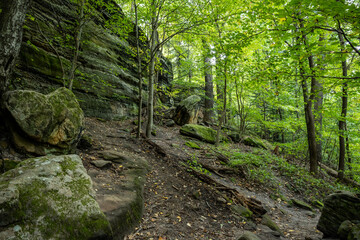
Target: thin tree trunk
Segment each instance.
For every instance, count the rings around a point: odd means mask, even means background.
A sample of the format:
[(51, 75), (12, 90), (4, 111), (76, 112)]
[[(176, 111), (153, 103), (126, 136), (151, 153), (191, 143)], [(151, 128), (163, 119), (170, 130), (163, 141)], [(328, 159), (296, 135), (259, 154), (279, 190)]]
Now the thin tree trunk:
[(206, 123), (210, 123), (213, 121), (214, 109), (213, 111), (214, 106), (214, 102), (213, 83), (213, 77), (211, 69), (211, 58), (206, 56), (205, 61), (205, 103), (204, 122)]
[[(346, 81), (344, 78), (344, 81), (342, 89), (342, 98), (341, 114), (339, 122), (339, 157), (338, 176), (339, 180), (344, 178), (345, 166), (345, 162), (346, 148), (345, 144), (346, 126), (347, 104), (348, 106), (348, 94), (347, 90), (348, 86)], [(344, 59), (341, 64), (342, 64), (342, 73), (343, 77), (347, 77), (347, 70), (348, 72), (346, 59)], [(345, 42), (343, 36), (339, 33), (338, 35), (341, 47), (341, 52), (343, 52), (345, 48)]]
[(239, 129), (240, 134), (242, 134), (245, 132), (246, 120), (246, 116), (244, 103), (243, 88), (243, 77), (241, 83), (241, 89), (239, 93), (239, 91), (238, 82), (236, 76), (235, 78), (235, 84), (236, 96), (238, 108), (238, 113), (240, 118)]
[(138, 11), (137, 7), (136, 0), (133, 0), (132, 5), (133, 9), (134, 7), (135, 17), (136, 37), (137, 54), (138, 66), (138, 76), (139, 80), (138, 87), (139, 96), (138, 113), (138, 125), (137, 138), (140, 138), (142, 125), (141, 120), (142, 120), (141, 116), (142, 112), (142, 71), (141, 64), (142, 64), (140, 52), (139, 35), (138, 16)]
[(221, 131), (224, 120), (225, 121), (227, 106), (227, 99), (226, 95), (227, 89), (227, 63), (225, 59), (224, 72), (224, 83), (223, 100), (223, 109), (222, 114), (219, 121), (216, 138), (216, 142), (215, 145), (218, 146), (220, 142), (221, 135)]
[(156, 48), (156, 42), (157, 36), (156, 38), (157, 30), (157, 22), (156, 15), (155, 6), (153, 6), (154, 8), (153, 16), (151, 22), (152, 29), (151, 36), (150, 53), (151, 57), (149, 67), (149, 83), (148, 104), (147, 115), (148, 115), (146, 131), (146, 138), (150, 138), (152, 130), (153, 124), (153, 120), (154, 98), (154, 84), (155, 72), (156, 52), (155, 54)]
[[(352, 161), (351, 156), (349, 140), (348, 133), (346, 136), (346, 153), (349, 166), (350, 173), (349, 178), (352, 179), (353, 179), (352, 167), (351, 166)], [(347, 127), (345, 124), (345, 132), (347, 132)]]
[[(314, 101), (314, 114), (315, 120), (317, 149), (317, 159), (318, 163), (322, 162), (322, 127), (323, 117), (322, 113), (323, 99), (323, 87), (319, 79), (314, 79), (315, 83), (314, 84), (315, 89), (314, 90), (315, 94)], [(324, 36), (320, 34), (319, 41), (319, 46), (322, 46), (322, 42), (324, 41)], [(313, 63), (311, 70), (313, 74), (314, 76), (315, 74), (314, 69), (315, 67), (313, 62), (312, 65)], [(324, 66), (320, 70), (325, 70), (325, 65), (321, 64)], [(325, 57), (322, 53), (321, 57), (323, 58)]]
[(0, 102), (3, 94), (7, 90), (9, 83), (11, 74), (20, 50), (22, 39), (23, 30), (23, 26), (26, 15), (27, 10), (30, 2), (29, 0), (0, 0), (0, 7), (1, 10), (0, 15)]
[[(311, 77), (311, 84), (310, 95), (309, 97), (307, 84), (306, 79), (304, 76), (305, 70), (300, 62), (300, 75), (302, 75), (302, 83), (304, 102), (305, 116), (306, 120), (308, 140), (310, 160), (310, 172), (316, 175), (318, 170), (318, 159), (321, 154), (321, 149), (318, 149), (319, 145), (317, 140), (316, 131), (316, 122), (312, 107), (313, 102), (316, 102), (315, 98), (319, 92), (318, 87), (318, 83), (315, 77)], [(312, 76), (314, 76), (315, 67), (314, 60), (313, 56), (308, 48), (307, 37), (302, 29), (304, 28), (302, 19), (299, 19), (300, 23), (301, 33), (304, 46), (308, 55), (308, 62), (309, 68), (312, 73)], [(317, 106), (318, 109), (321, 106)]]
[(75, 71), (77, 66), (77, 62), (80, 50), (80, 46), (84, 24), (84, 16), (85, 0), (81, 0), (80, 9), (80, 14), (78, 20), (78, 26), (75, 32), (74, 38), (75, 40), (75, 48), (73, 58), (71, 64), (71, 68), (69, 74), (69, 90), (72, 90), (73, 86), (73, 83), (75, 75)]

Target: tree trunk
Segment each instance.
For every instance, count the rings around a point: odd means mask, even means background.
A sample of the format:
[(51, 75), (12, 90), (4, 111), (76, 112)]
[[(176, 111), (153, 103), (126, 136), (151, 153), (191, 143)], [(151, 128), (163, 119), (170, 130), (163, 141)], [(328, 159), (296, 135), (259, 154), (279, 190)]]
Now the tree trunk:
[(308, 90), (306, 77), (304, 75), (305, 71), (303, 66), (300, 62), (300, 75), (302, 75), (302, 83), (304, 102), (305, 116), (306, 120), (308, 140), (310, 159), (310, 172), (316, 175), (318, 170), (318, 162), (321, 158), (321, 143), (317, 139), (316, 121), (322, 120), (321, 115), (320, 113), (316, 120), (312, 109), (312, 105), (314, 101), (314, 111), (316, 103), (317, 104), (316, 108), (319, 110), (322, 106), (322, 99), (320, 103), (321, 96), (317, 96), (321, 93), (320, 89), (319, 84), (314, 76), (315, 74), (315, 69), (314, 58), (309, 49), (308, 48), (307, 37), (303, 30), (304, 29), (303, 20), (299, 19), (300, 22), (301, 34), (304, 47), (308, 56), (308, 62), (309, 68), (312, 74), (311, 81), (311, 85), (310, 94), (308, 94)]
[[(344, 178), (345, 164), (346, 146), (345, 146), (346, 124), (347, 107), (348, 103), (348, 94), (347, 90), (348, 86), (346, 80), (344, 79), (345, 82), (343, 83), (342, 92), (342, 99), (341, 114), (339, 122), (339, 161), (338, 172), (338, 176), (339, 180)], [(347, 77), (347, 70), (348, 72), (346, 59), (344, 59), (341, 64), (342, 64), (342, 73), (343, 77)], [(345, 42), (343, 36), (339, 33), (338, 35), (341, 47), (341, 52), (343, 52), (345, 48)]]
[(213, 121), (214, 109), (213, 111), (214, 106), (214, 102), (213, 83), (213, 79), (210, 61), (211, 63), (211, 58), (206, 56), (205, 61), (205, 103), (204, 122), (206, 123), (210, 123)]
[(312, 102), (309, 98), (308, 93), (308, 89), (305, 76), (304, 78), (303, 76), (302, 84), (304, 103), (305, 121), (306, 119), (307, 132), (308, 144), (310, 159), (310, 172), (316, 174), (317, 174), (318, 163), (317, 160), (317, 153), (316, 134), (314, 116), (312, 110)]
[(138, 66), (138, 76), (139, 80), (138, 87), (139, 94), (138, 113), (138, 123), (137, 138), (140, 138), (142, 125), (141, 120), (142, 120), (141, 116), (142, 112), (142, 71), (141, 64), (142, 64), (140, 52), (139, 35), (138, 16), (138, 11), (136, 1), (137, 0), (133, 0), (132, 4), (132, 8), (134, 8), (135, 17), (136, 39), (137, 54)]
[(152, 28), (151, 37), (150, 50), (150, 54), (149, 75), (149, 87), (148, 100), (147, 117), (146, 138), (150, 138), (152, 130), (153, 124), (153, 120), (154, 98), (154, 84), (155, 72), (156, 52), (157, 26), (156, 11), (153, 15), (151, 24)]
[(223, 98), (223, 110), (220, 118), (219, 119), (218, 129), (217, 130), (216, 141), (215, 145), (218, 146), (220, 142), (221, 134), (221, 132), (222, 126), (224, 122), (226, 117), (227, 103), (227, 98), (226, 94), (227, 90), (227, 65), (225, 61), (224, 70), (224, 81)]
[(0, 14), (0, 102), (3, 94), (6, 91), (9, 84), (10, 78), (15, 62), (20, 50), (22, 39), (23, 30), (23, 26), (30, 0), (2, 0), (0, 3), (0, 7), (1, 11)]
[(69, 75), (69, 90), (72, 90), (73, 86), (73, 83), (75, 75), (75, 71), (77, 66), (77, 62), (80, 50), (80, 46), (84, 24), (84, 16), (85, 0), (81, 0), (80, 5), (80, 14), (78, 19), (78, 25), (75, 31), (74, 36), (75, 44), (75, 48), (70, 70)]
[(241, 84), (241, 88), (239, 92), (239, 88), (238, 83), (236, 76), (235, 78), (235, 84), (236, 96), (238, 108), (238, 113), (240, 118), (239, 129), (240, 134), (243, 134), (245, 131), (246, 123), (246, 119), (247, 115), (245, 111), (244, 99), (243, 92), (243, 83), (244, 81), (242, 77)]

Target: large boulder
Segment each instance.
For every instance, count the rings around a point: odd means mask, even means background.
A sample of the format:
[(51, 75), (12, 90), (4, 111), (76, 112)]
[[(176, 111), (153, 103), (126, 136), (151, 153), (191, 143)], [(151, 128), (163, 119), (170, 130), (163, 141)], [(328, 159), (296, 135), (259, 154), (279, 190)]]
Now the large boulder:
[[(5, 106), (15, 120), (17, 126), (12, 130), (17, 132), (12, 135), (15, 143), (19, 148), (23, 148), (27, 151), (36, 153), (43, 156), (48, 152), (45, 150), (41, 151), (36, 145), (32, 147), (31, 143), (25, 143), (27, 138), (35, 141), (39, 143), (48, 144), (60, 149), (67, 150), (71, 149), (77, 142), (80, 136), (81, 131), (84, 125), (84, 115), (74, 94), (69, 90), (65, 88), (60, 88), (49, 94), (45, 95), (34, 91), (26, 90), (18, 90), (7, 92), (5, 96)], [(17, 128), (21, 128), (21, 133), (15, 130)]]
[(99, 153), (102, 158), (112, 162), (115, 169), (121, 169), (121, 176), (115, 177), (114, 179), (113, 169), (107, 171), (96, 169), (90, 169), (89, 174), (93, 181), (94, 187), (97, 191), (95, 195), (101, 209), (107, 217), (111, 225), (114, 236), (114, 239), (122, 239), (138, 225), (143, 215), (144, 205), (143, 191), (146, 178), (146, 174), (149, 170), (149, 166), (146, 160), (140, 156), (126, 151), (120, 152), (112, 150), (106, 150)]
[(356, 220), (360, 220), (360, 199), (357, 195), (347, 192), (341, 191), (343, 192), (338, 192), (330, 195), (325, 199), (324, 206), (319, 221), (317, 225), (317, 229), (324, 233), (324, 237), (338, 237), (338, 230), (340, 226), (346, 219), (351, 221)]
[(180, 133), (183, 135), (195, 138), (200, 140), (206, 142), (214, 144), (216, 141), (216, 137), (217, 133), (214, 129), (207, 127), (199, 125), (193, 124), (186, 124), (180, 129)]
[(0, 239), (112, 239), (112, 234), (110, 224), (95, 199), (95, 193), (92, 187), (92, 182), (85, 169), (79, 156), (75, 155), (66, 155), (62, 156), (48, 156), (26, 160), (20, 163), (17, 168), (9, 171), (0, 176)]
[(197, 122), (199, 112), (201, 97), (200, 97), (196, 95), (193, 95), (189, 97), (180, 102), (175, 111), (175, 114), (173, 118), (176, 123), (181, 126), (187, 124), (196, 124)]

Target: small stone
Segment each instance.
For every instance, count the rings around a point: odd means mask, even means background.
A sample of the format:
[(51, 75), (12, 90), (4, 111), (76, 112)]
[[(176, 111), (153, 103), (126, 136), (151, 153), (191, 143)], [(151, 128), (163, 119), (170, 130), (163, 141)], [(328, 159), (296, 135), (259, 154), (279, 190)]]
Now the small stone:
[(350, 232), (347, 238), (347, 240), (360, 240), (360, 224), (356, 224), (355, 226), (351, 228)]
[(243, 235), (238, 238), (237, 240), (260, 240), (260, 238), (258, 236), (251, 232), (247, 231), (245, 231)]
[(269, 215), (266, 214), (262, 216), (262, 220), (261, 223), (266, 226), (270, 228), (272, 230), (278, 232), (282, 235), (282, 232), (278, 225), (273, 221)]
[(252, 211), (245, 207), (240, 205), (232, 205), (231, 207), (231, 211), (240, 216), (247, 218), (251, 218), (252, 214), (253, 215)]
[(244, 224), (244, 228), (245, 230), (254, 231), (257, 229), (257, 225), (253, 222), (251, 221), (247, 221), (245, 225)]
[(218, 201), (225, 204), (227, 203), (226, 199), (225, 199), (222, 197), (218, 197), (217, 200)]
[(90, 163), (99, 168), (101, 168), (110, 167), (112, 163), (111, 161), (99, 160), (95, 160), (97, 161), (93, 161)]
[(111, 161), (117, 163), (121, 163), (121, 162), (126, 160), (129, 158), (126, 155), (116, 151), (112, 150), (106, 150), (99, 153), (99, 154), (103, 159)]
[(176, 126), (175, 125), (175, 121), (171, 119), (169, 119), (165, 121), (165, 126), (170, 127)]
[(176, 148), (180, 147), (179, 146), (178, 144), (172, 143), (171, 142), (170, 146)]

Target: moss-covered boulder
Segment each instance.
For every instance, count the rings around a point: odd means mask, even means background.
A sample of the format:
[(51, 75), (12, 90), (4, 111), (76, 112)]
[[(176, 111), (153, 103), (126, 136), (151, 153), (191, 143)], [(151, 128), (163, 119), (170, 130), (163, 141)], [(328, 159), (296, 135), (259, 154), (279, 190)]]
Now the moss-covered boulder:
[[(19, 137), (13, 136), (15, 143), (19, 148), (23, 148), (27, 151), (36, 153), (40, 155), (44, 155), (49, 152), (45, 150), (42, 151), (35, 147), (28, 147), (32, 143), (25, 144), (27, 138), (43, 144), (49, 144), (57, 148), (68, 150), (72, 148), (77, 142), (84, 124), (84, 114), (77, 101), (74, 94), (69, 90), (65, 88), (60, 88), (46, 95), (34, 91), (26, 90), (19, 90), (7, 92), (5, 96), (5, 104), (7, 109), (11, 114), (15, 121), (16, 125), (13, 130), (20, 128), (21, 132), (17, 131)], [(26, 138), (21, 140), (18, 138)]]
[(325, 199), (324, 203), (324, 207), (321, 214), (319, 221), (317, 225), (317, 229), (324, 233), (324, 237), (338, 237), (338, 230), (340, 226), (346, 219), (351, 221), (356, 220), (360, 220), (360, 199), (357, 195), (347, 192), (341, 191), (343, 192), (338, 192), (330, 195)]
[(85, 169), (79, 156), (75, 155), (66, 155), (62, 156), (51, 156), (29, 159), (22, 162), (14, 169), (7, 172), (0, 176), (0, 239), (112, 239), (112, 233), (110, 225), (95, 199), (95, 193), (92, 187), (92, 182)]
[(194, 124), (186, 124), (180, 129), (180, 133), (183, 135), (195, 138), (200, 140), (206, 142), (214, 144), (216, 140), (216, 136), (217, 132), (213, 129), (208, 127), (203, 126)]
[(268, 149), (261, 139), (258, 138), (253, 136), (245, 136), (243, 139), (243, 143), (248, 146), (260, 148), (262, 148), (266, 150)]
[(196, 124), (197, 122), (200, 105), (201, 97), (200, 97), (196, 95), (193, 95), (189, 97), (180, 102), (175, 111), (175, 116), (174, 114), (173, 120), (179, 125), (192, 124)]

